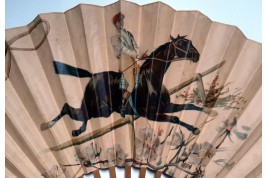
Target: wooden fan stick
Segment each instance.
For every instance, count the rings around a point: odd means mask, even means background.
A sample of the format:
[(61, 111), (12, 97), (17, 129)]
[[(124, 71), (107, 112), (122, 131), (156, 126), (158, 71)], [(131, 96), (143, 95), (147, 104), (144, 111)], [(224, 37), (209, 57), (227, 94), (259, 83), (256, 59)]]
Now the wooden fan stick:
[(125, 166), (125, 178), (131, 178), (131, 166)]
[[(101, 178), (99, 170), (95, 170), (91, 173), (94, 175), (94, 178)], [(76, 178), (84, 178), (84, 174), (78, 177)], [(75, 177), (75, 176), (74, 175), (74, 177)]]
[(146, 172), (146, 168), (145, 167), (141, 167), (140, 169), (140, 173), (139, 178), (145, 178)]
[(162, 174), (162, 172), (161, 171), (157, 171), (155, 175), (155, 178), (160, 178)]
[(111, 167), (109, 167), (110, 177), (111, 178), (116, 178), (116, 174), (115, 167), (113, 166)]
[[(72, 146), (79, 145), (91, 140), (99, 137), (113, 130), (130, 123), (130, 117), (125, 117), (127, 118), (122, 118), (115, 122), (110, 124), (107, 126), (100, 129), (98, 129), (92, 132), (78, 138), (71, 139), (71, 140), (57, 146), (51, 147), (50, 148), (51, 151), (57, 151), (62, 150), (68, 148)], [(171, 95), (177, 92), (183, 88), (187, 86), (193, 82), (198, 80), (198, 77), (195, 76), (179, 85), (169, 90), (169, 92)], [(216, 70), (222, 66), (225, 62), (226, 61), (222, 61), (222, 62), (207, 70), (199, 74), (202, 76), (202, 77)], [(140, 117), (137, 117), (133, 119), (135, 120), (139, 118)]]
[(100, 174), (98, 170), (94, 170), (96, 171), (93, 171), (94, 178), (101, 178)]

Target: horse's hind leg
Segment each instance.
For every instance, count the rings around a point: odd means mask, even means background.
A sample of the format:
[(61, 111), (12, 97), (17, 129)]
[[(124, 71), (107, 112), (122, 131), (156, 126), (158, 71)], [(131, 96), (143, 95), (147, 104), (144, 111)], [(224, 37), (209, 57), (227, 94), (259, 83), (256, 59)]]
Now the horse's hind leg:
[(78, 136), (86, 130), (87, 122), (88, 121), (84, 121), (82, 125), (79, 129), (75, 130), (72, 131), (72, 136), (74, 137)]
[(75, 130), (72, 131), (72, 136), (74, 137), (78, 136), (86, 130), (87, 122), (87, 121), (90, 117), (84, 104), (82, 104), (81, 108), (74, 108), (68, 105), (69, 106), (65, 109), (66, 115), (67, 113), (70, 117), (70, 118), (74, 120), (83, 122), (81, 127), (79, 129)]
[(74, 120), (83, 122), (82, 126), (79, 129), (75, 130), (72, 131), (72, 136), (77, 136), (79, 135), (86, 130), (87, 120), (88, 117), (89, 119), (88, 113), (87, 115), (86, 110), (83, 104), (81, 108), (74, 108), (69, 105), (66, 102), (63, 106), (61, 111), (59, 115), (54, 118), (53, 120), (46, 123), (41, 124), (41, 129), (42, 131), (52, 127), (58, 121), (66, 114), (70, 116), (70, 118)]
[(183, 110), (191, 110), (200, 111), (210, 115), (212, 117), (216, 116), (218, 114), (217, 111), (215, 111), (209, 108), (205, 108), (199, 107), (195, 105), (191, 104), (179, 104), (169, 103), (165, 106), (164, 111), (164, 113), (168, 113), (179, 112)]
[(170, 122), (176, 124), (178, 124), (184, 127), (188, 130), (192, 132), (194, 135), (198, 135), (200, 132), (200, 130), (192, 125), (186, 123), (182, 121), (177, 117), (176, 116), (172, 116), (160, 113), (158, 113), (153, 117), (155, 118), (148, 118), (148, 119), (160, 122)]
[(41, 131), (43, 131), (47, 129), (53, 127), (51, 126), (55, 126), (53, 125), (58, 121), (65, 115), (69, 113), (69, 106), (66, 102), (63, 106), (61, 111), (59, 115), (54, 118), (53, 120), (46, 123), (41, 124)]
[(164, 113), (168, 113), (179, 112), (183, 110), (191, 110), (202, 111), (203, 109), (203, 108), (196, 106), (192, 104), (179, 104), (170, 103), (166, 104), (166, 105), (164, 109)]

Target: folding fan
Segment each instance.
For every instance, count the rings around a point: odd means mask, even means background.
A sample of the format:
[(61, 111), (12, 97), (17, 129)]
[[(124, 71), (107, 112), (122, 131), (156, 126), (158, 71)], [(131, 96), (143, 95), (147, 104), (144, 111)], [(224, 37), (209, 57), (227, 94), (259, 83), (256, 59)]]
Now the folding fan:
[[(95, 177), (99, 177), (99, 169), (109, 169), (111, 177), (116, 177), (114, 166), (125, 167), (126, 177), (130, 177), (131, 166), (141, 169), (140, 177), (144, 177), (146, 169), (153, 170), (158, 178), (163, 174), (176, 178), (203, 177), (208, 178), (261, 177), (261, 70), (261, 44), (246, 38), (237, 27), (212, 21), (199, 11), (177, 11), (160, 2), (140, 6), (126, 1), (119, 1), (113, 4), (103, 7), (85, 4), (79, 5), (63, 13), (54, 13), (40, 14), (31, 23), (26, 26), (6, 30), (6, 79), (5, 83), (6, 97), (6, 154), (6, 177), (77, 177), (93, 173)], [(125, 117), (121, 117), (119, 110), (122, 100), (122, 93), (128, 87), (119, 70), (119, 60), (115, 57), (110, 38), (116, 33), (111, 17), (120, 12), (124, 15), (124, 27), (132, 33), (142, 53), (147, 52), (136, 78), (136, 84), (128, 103)]]

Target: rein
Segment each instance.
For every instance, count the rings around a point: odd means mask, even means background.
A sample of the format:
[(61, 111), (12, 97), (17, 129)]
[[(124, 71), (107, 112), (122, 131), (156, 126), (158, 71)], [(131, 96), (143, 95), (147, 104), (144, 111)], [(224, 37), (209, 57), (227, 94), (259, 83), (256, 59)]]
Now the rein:
[[(34, 23), (31, 27), (29, 27), (27, 31), (22, 33), (15, 36), (7, 42), (6, 41), (6, 45), (5, 54), (7, 63), (6, 66), (6, 74), (5, 79), (6, 81), (9, 77), (10, 72), (11, 68), (11, 54), (7, 54), (12, 50), (27, 51), (32, 51), (36, 50), (44, 43), (47, 38), (48, 35), (50, 31), (50, 25), (48, 21), (43, 19), (40, 19), (35, 22)], [(46, 25), (46, 29), (45, 30), (44, 35), (41, 40), (37, 45), (32, 48), (15, 47), (11, 47), (11, 46), (14, 42), (27, 35), (31, 35), (30, 34), (40, 23), (44, 23)]]
[(151, 58), (147, 58), (145, 59), (150, 59), (159, 61), (167, 63), (170, 63), (176, 61), (180, 61), (180, 59), (179, 58), (173, 59), (175, 60), (168, 61), (158, 58), (153, 58), (155, 57)]
[[(178, 58), (174, 59), (170, 61), (168, 61), (158, 58), (152, 57), (154, 58), (147, 58), (149, 57), (143, 59), (150, 59), (159, 61), (163, 62), (168, 63), (175, 61), (180, 61), (180, 59)], [(179, 50), (185, 53), (187, 53), (187, 51), (179, 47), (173, 42), (170, 43), (174, 46), (174, 48)], [(176, 51), (175, 52), (175, 56), (177, 56)]]
[(141, 59), (139, 59), (137, 60), (125, 69), (120, 73), (123, 73), (135, 64)]
[(174, 48), (175, 48), (185, 53), (187, 53), (187, 51), (179, 47), (177, 47), (177, 46), (174, 42), (170, 42), (173, 44)]
[[(163, 62), (168, 63), (176, 61), (180, 61), (180, 60), (179, 58), (173, 59), (175, 60), (168, 61), (158, 58), (152, 57), (154, 58), (145, 57), (141, 59), (143, 60), (145, 60), (150, 59), (155, 60)], [(187, 53), (187, 51), (179, 47), (172, 41), (171, 43), (174, 47), (174, 48), (179, 50), (185, 53)], [(139, 61), (140, 59), (137, 60), (121, 72), (122, 73), (129, 69), (131, 67)], [(177, 56), (176, 51), (175, 49), (175, 56)]]
[[(36, 21), (34, 25), (29, 28), (28, 31), (22, 33), (14, 37), (10, 40), (9, 41), (8, 43), (7, 41), (7, 49), (12, 50), (28, 51), (32, 51), (36, 50), (43, 44), (47, 37), (50, 31), (50, 25), (48, 21), (44, 19), (40, 19)], [(32, 48), (13, 47), (11, 47), (12, 44), (19, 39), (25, 36), (30, 34), (39, 24), (40, 24), (43, 23), (46, 25), (46, 29), (45, 30), (44, 35), (41, 40), (37, 45)]]

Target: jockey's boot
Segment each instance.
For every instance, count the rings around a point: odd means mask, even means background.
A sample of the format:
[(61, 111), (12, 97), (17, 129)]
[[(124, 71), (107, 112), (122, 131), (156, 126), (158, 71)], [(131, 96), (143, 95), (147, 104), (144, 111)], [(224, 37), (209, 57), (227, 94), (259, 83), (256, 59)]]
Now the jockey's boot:
[(131, 92), (130, 92), (126, 90), (123, 94), (122, 99), (122, 104), (120, 110), (121, 117), (123, 117), (124, 119), (126, 112), (126, 106), (130, 96), (131, 96)]

